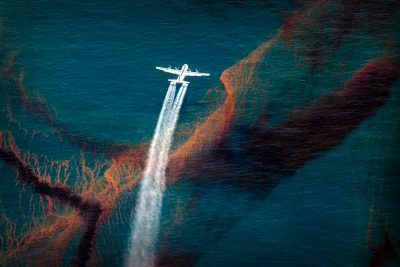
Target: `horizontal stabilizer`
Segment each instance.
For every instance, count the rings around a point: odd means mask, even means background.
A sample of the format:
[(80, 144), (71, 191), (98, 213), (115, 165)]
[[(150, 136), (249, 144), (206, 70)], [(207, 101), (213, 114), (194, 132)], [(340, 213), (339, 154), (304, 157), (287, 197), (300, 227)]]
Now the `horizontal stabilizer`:
[(189, 82), (187, 81), (179, 81), (175, 79), (168, 79), (168, 81), (176, 83), (189, 84)]

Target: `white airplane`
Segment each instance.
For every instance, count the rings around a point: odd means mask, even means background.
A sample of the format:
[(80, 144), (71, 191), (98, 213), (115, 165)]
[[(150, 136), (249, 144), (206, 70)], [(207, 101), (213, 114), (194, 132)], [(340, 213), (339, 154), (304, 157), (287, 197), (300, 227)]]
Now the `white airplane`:
[(210, 74), (208, 73), (202, 73), (197, 71), (197, 70), (194, 72), (189, 69), (187, 64), (184, 64), (181, 69), (176, 69), (178, 68), (172, 69), (171, 67), (167, 68), (161, 67), (156, 67), (156, 69), (166, 72), (178, 75), (177, 79), (169, 79), (168, 81), (185, 84), (189, 84), (189, 82), (183, 80), (187, 76), (210, 76)]

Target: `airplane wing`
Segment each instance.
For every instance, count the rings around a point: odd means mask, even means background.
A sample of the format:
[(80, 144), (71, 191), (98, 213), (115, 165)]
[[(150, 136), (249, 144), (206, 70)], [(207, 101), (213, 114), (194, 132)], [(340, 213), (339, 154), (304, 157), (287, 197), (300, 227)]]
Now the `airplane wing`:
[(181, 70), (177, 69), (167, 68), (160, 67), (156, 67), (156, 69), (166, 72), (178, 75), (181, 73)]
[(185, 71), (184, 74), (186, 76), (210, 76), (210, 74), (209, 73), (205, 73), (190, 71)]

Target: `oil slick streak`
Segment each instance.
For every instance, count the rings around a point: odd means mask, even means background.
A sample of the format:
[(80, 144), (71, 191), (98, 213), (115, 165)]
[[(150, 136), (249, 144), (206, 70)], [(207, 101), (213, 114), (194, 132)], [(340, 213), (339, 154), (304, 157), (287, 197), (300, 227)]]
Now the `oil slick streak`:
[(175, 98), (176, 83), (171, 82), (166, 95), (150, 148), (146, 167), (140, 189), (135, 214), (135, 218), (132, 224), (132, 232), (129, 244), (129, 249), (125, 264), (127, 266), (153, 266), (153, 250), (158, 232), (163, 193), (165, 188), (165, 172), (168, 161), (168, 156), (175, 127), (187, 88), (187, 84), (182, 84)]
[(35, 174), (32, 168), (26, 165), (20, 158), (20, 153), (15, 146), (15, 142), (12, 136), (5, 137), (6, 133), (0, 132), (0, 157), (6, 164), (15, 169), (18, 174), (18, 179), (24, 184), (30, 185), (35, 192), (42, 196), (46, 196), (50, 200), (57, 200), (70, 206), (76, 209), (82, 217), (85, 224), (85, 229), (78, 243), (77, 252), (75, 257), (74, 266), (84, 267), (89, 265), (89, 260), (93, 253), (93, 244), (101, 217), (104, 210), (100, 203), (94, 199), (86, 199), (80, 194), (74, 192), (68, 188), (61, 185), (52, 184)]

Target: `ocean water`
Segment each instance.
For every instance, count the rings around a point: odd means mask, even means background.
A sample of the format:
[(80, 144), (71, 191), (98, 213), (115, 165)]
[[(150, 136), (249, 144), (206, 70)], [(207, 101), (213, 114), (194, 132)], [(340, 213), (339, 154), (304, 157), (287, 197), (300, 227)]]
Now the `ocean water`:
[(155, 251), (155, 266), (399, 266), (400, 245), (398, 188), (400, 85), (398, 14), (398, 2), (389, 1), (151, 1), (140, 3), (125, 1), (16, 1), (0, 0), (1, 103), (0, 220), (0, 265), (9, 266), (77, 265), (82, 266), (124, 266), (139, 187), (147, 154), (171, 75), (155, 70), (156, 66), (179, 67), (187, 63), (190, 68), (209, 73), (211, 77), (187, 78), (190, 82), (173, 140)]

